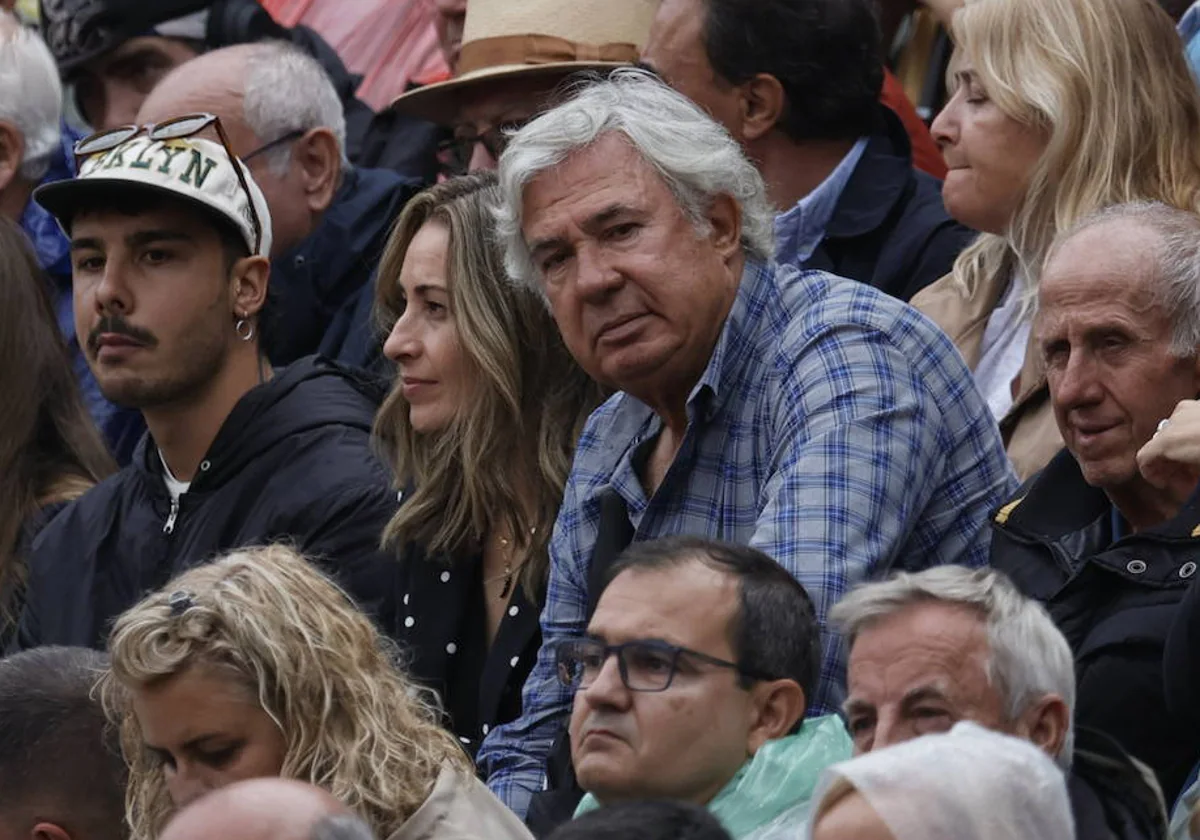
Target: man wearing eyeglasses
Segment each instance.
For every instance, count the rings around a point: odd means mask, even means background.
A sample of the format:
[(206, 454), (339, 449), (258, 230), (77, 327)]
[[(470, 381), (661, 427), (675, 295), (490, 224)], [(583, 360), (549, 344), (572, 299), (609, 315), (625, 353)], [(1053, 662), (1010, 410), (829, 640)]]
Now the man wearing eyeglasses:
[(278, 330), (272, 330), (265, 348), (272, 363), (283, 365), (315, 352), (356, 367), (373, 368), (382, 361), (381, 346), (370, 319), (374, 272), (395, 218), (420, 184), (389, 171), (351, 166), (345, 158), (346, 124), (335, 87), (316, 60), (290, 44), (271, 42), (230, 47), (205, 54), (166, 76), (144, 102), (138, 114), (138, 124), (156, 123), (180, 113), (209, 112), (220, 116), (235, 153), (242, 159), (262, 189), (273, 220), (272, 285), (278, 304)]
[(395, 562), (378, 549), (378, 537), (398, 504), (387, 470), (370, 451), (370, 429), (381, 391), (359, 377), (320, 358), (307, 358), (276, 371), (262, 353), (261, 332), (270, 271), (271, 217), (261, 191), (230, 150), (227, 133), (214, 115), (183, 115), (151, 127), (120, 128), (84, 139), (74, 147), (81, 164), (78, 178), (41, 187), (34, 198), (58, 219), (70, 239), (75, 326), (94, 376), (107, 399), (140, 411), (148, 429), (129, 465), (58, 515), (37, 538), (30, 554), (26, 602), (17, 638), (21, 648), (47, 644), (102, 646), (111, 620), (152, 589), (184, 570), (237, 547), (287, 540), (319, 563), (370, 613), (387, 622), (395, 613)]
[(735, 839), (768, 825), (794, 826), (799, 837), (816, 780), (822, 768), (851, 754), (851, 740), (836, 715), (803, 721), (807, 703), (816, 689), (821, 656), (820, 637), (813, 605), (803, 587), (770, 557), (752, 548), (693, 537), (675, 537), (634, 544), (613, 564), (584, 637), (560, 642), (555, 651), (559, 681), (576, 690), (569, 732), (573, 762), (580, 785), (587, 793), (577, 813), (624, 801), (643, 799), (679, 800), (708, 806)]

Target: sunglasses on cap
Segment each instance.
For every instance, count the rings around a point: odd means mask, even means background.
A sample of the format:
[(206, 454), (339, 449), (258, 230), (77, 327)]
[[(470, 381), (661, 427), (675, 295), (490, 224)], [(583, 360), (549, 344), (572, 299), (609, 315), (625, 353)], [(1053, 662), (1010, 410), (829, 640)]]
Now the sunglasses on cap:
[(95, 133), (78, 141), (74, 147), (77, 168), (87, 158), (113, 149), (143, 133), (152, 141), (170, 141), (195, 136), (212, 126), (233, 166), (234, 171), (247, 200), (255, 237), (255, 254), (262, 248), (263, 228), (250, 187), (219, 118), (215, 115), (207, 113), (197, 113), (173, 118), (160, 123), (142, 126), (132, 125), (121, 126)]

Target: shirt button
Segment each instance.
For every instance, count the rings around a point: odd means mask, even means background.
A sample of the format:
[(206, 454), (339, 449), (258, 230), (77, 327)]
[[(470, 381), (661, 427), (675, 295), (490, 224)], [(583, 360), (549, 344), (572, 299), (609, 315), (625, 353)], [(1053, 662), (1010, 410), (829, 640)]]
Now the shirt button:
[(1145, 572), (1147, 568), (1146, 562), (1136, 559), (1129, 562), (1126, 567), (1128, 572), (1132, 574), (1139, 575)]
[(1189, 578), (1194, 575), (1197, 569), (1197, 563), (1189, 561), (1182, 566), (1179, 571), (1179, 576), (1184, 579)]
[(510, 667), (514, 668), (518, 665), (520, 658), (519, 656), (514, 656), (510, 661)]
[(514, 617), (519, 614), (519, 608), (516, 606), (511, 606), (508, 612), (509, 616)]
[(211, 464), (209, 460), (205, 460), (201, 462), (199, 469), (203, 472), (207, 472), (211, 468)]
[(446, 645), (446, 652), (452, 655), (456, 653), (457, 647), (455, 643), (452, 642)]
[(451, 578), (450, 571), (443, 571), (440, 576), (441, 583), (448, 583)]
[(415, 619), (410, 616), (405, 619), (404, 624), (406, 628), (412, 628), (415, 624)]
[(405, 491), (403, 489), (397, 492), (397, 500), (398, 502), (403, 500)]
[(484, 724), (482, 727), (482, 734), (486, 736), (489, 732), (490, 728), (488, 724)]
[(410, 596), (409, 594), (405, 594), (403, 598), (403, 605), (408, 606), (410, 601)]

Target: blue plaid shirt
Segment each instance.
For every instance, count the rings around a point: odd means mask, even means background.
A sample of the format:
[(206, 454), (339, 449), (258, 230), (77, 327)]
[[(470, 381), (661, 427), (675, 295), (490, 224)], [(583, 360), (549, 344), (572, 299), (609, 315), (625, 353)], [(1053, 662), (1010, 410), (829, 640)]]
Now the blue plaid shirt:
[[(544, 644), (525, 688), (523, 717), (490, 733), (477, 758), (492, 790), (520, 815), (526, 812), (531, 794), (541, 787), (544, 759), (570, 708), (571, 693), (557, 682), (553, 644), (586, 631), (588, 566), (597, 534), (599, 495), (609, 485), (624, 499), (638, 541), (675, 534), (701, 535), (755, 546), (774, 557), (809, 590), (823, 625), (828, 609), (855, 583), (898, 569), (916, 570), (939, 564), (985, 565), (990, 542), (989, 513), (1017, 487), (997, 427), (964, 362), (947, 337), (917, 311), (865, 285), (823, 273), (750, 262), (709, 364), (687, 402), (688, 427), (674, 462), (654, 496), (647, 499), (634, 465), (634, 452), (657, 435), (663, 423), (644, 403), (620, 392), (593, 413), (581, 437), (550, 546), (551, 570), (542, 624)], [(807, 712), (817, 716), (836, 710), (843, 696), (844, 648), (833, 634), (825, 633), (821, 685)]]

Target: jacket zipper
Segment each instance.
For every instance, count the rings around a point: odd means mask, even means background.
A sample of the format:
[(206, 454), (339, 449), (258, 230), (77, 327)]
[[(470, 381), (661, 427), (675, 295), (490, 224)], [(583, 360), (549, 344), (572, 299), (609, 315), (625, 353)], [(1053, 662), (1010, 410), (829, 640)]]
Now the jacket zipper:
[(172, 498), (170, 511), (161, 533), (168, 535), (174, 534), (173, 533), (178, 516), (180, 506), (178, 498)]

